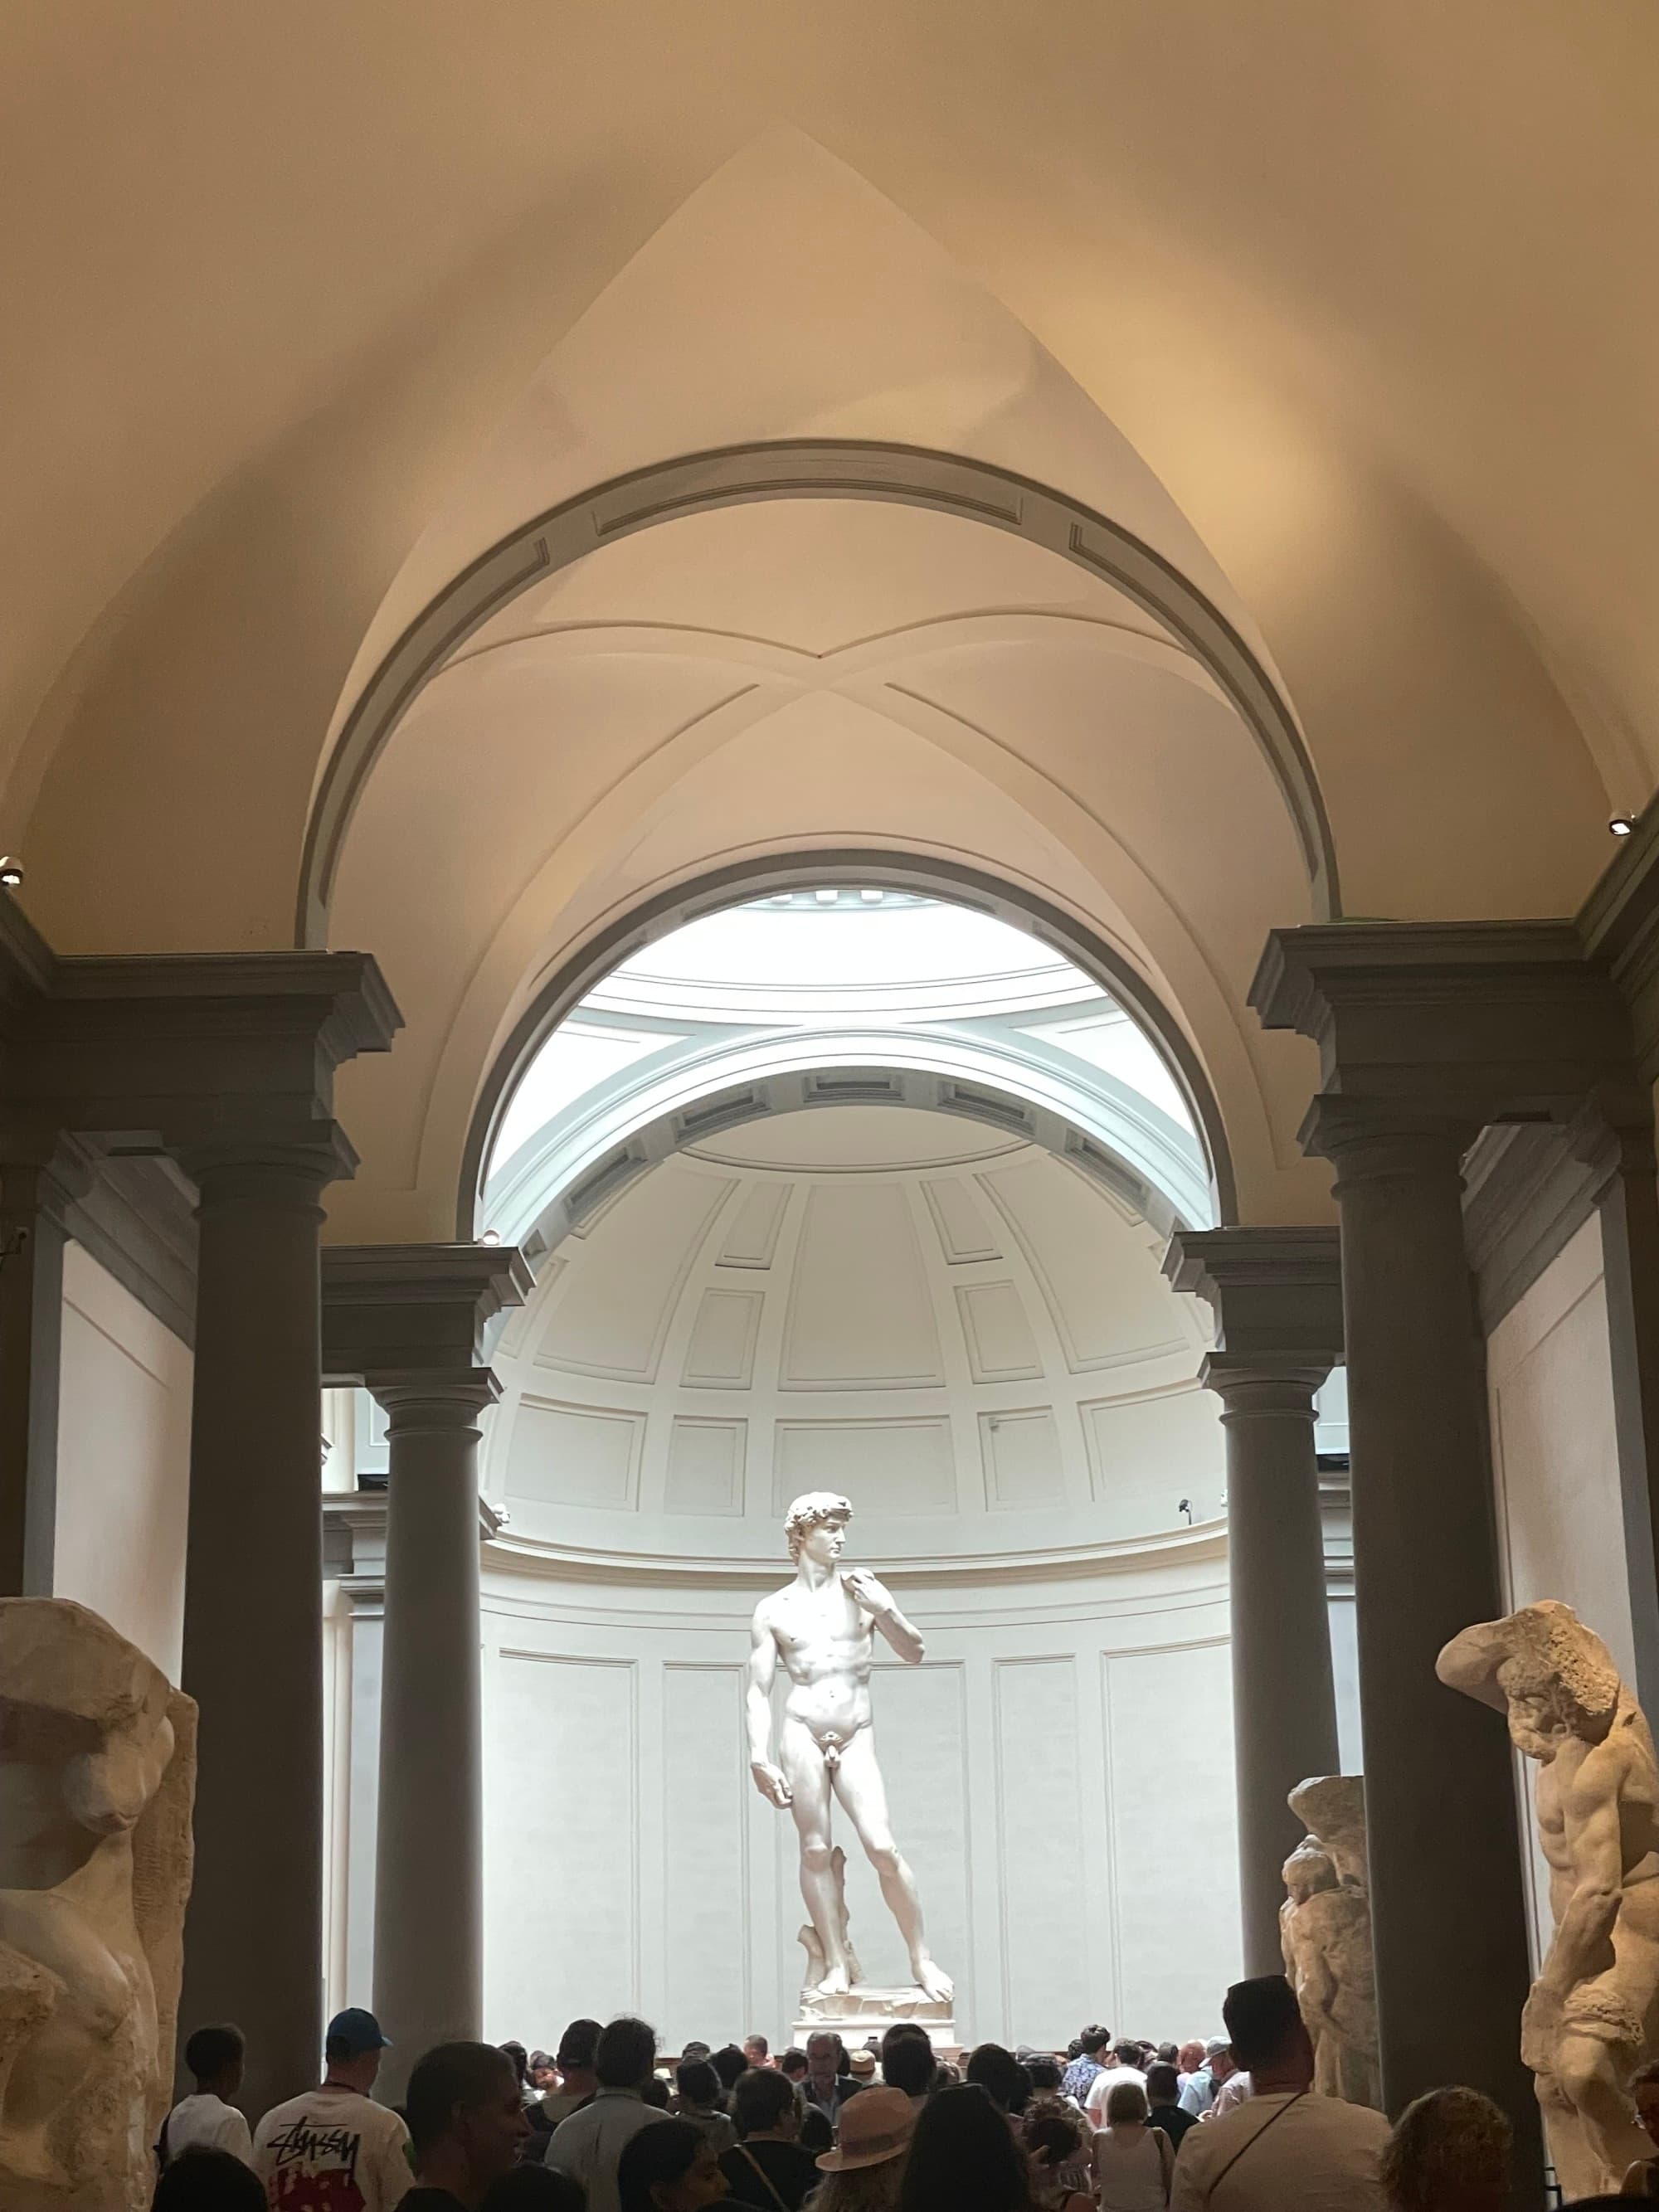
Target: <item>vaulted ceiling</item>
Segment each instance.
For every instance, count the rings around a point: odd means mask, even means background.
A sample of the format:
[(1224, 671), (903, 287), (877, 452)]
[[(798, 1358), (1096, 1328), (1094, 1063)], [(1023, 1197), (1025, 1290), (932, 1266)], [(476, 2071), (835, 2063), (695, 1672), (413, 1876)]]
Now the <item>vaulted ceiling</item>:
[(1644, 802), (1659, 763), (1656, 555), (1659, 21), (1648, 4), (1203, 0), (596, 0), (294, 6), (94, 1), (13, 9), (0, 100), (4, 406), (0, 411), (0, 840), (26, 853), (28, 909), (63, 949), (226, 949), (292, 943), (297, 925), (379, 953), (410, 1021), (391, 1061), (353, 1070), (342, 1099), (366, 1166), (334, 1234), (447, 1234), (465, 1134), (489, 1063), (545, 977), (635, 902), (725, 859), (855, 844), (934, 855), (1048, 897), (1162, 995), (1224, 1101), (1247, 1212), (1305, 1218), (1327, 1201), (1292, 1144), (1310, 1069), (1297, 1040), (1263, 1039), (1242, 998), (1265, 928), (1307, 918), (1324, 896), (1281, 775), (1190, 637), (1072, 556), (957, 513), (776, 498), (658, 522), (536, 582), (437, 659), (342, 820), (325, 898), (307, 906), (306, 837), (324, 767), (399, 634), (493, 545), (610, 478), (714, 447), (837, 438), (915, 447), (1036, 481), (1141, 542), (1259, 667), (1316, 783), (1346, 912), (1430, 916), (1570, 910), (1607, 856), (1607, 814)]

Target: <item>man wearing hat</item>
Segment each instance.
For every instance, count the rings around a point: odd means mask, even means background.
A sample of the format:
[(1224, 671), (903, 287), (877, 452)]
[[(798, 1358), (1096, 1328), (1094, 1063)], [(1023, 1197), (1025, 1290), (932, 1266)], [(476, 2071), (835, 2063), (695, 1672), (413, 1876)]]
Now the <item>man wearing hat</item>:
[(350, 2007), (330, 2021), (325, 2040), (324, 2079), (319, 2087), (275, 2107), (260, 2121), (253, 2140), (253, 2165), (265, 2188), (271, 2212), (392, 2212), (413, 2185), (407, 2128), (397, 2112), (373, 2101), (370, 2094), (388, 2041), (372, 2012)]

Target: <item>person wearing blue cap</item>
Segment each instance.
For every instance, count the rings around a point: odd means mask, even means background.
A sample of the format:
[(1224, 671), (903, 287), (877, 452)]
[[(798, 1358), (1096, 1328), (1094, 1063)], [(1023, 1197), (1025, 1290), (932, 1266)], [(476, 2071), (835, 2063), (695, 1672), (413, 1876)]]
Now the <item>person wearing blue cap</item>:
[(372, 2012), (350, 2007), (330, 2021), (325, 2046), (325, 2070), (320, 2087), (275, 2107), (260, 2121), (253, 2140), (253, 2166), (264, 2183), (271, 2212), (393, 2212), (414, 2185), (408, 2130), (398, 2113), (373, 2101), (370, 2093), (379, 2072), (382, 2051), (390, 2044)]

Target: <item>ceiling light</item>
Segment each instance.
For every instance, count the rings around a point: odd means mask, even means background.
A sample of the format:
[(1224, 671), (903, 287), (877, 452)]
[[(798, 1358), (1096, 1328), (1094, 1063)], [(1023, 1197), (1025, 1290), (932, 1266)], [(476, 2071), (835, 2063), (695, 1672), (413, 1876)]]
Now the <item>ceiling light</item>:
[(479, 1240), (482, 1244), (488, 1246), (499, 1246), (501, 1241), (499, 1231), (493, 1229), (488, 1229), (483, 1232)]
[(836, 904), (838, 901), (839, 894), (836, 890), (830, 888), (822, 888), (817, 890), (815, 896), (817, 902), (822, 905)]
[[(1630, 836), (1635, 830), (1637, 824), (1636, 817), (1627, 814), (1617, 814), (1611, 817), (1607, 825), (1610, 832), (1614, 837), (1622, 838)], [(0, 872), (0, 883), (7, 880), (3, 873)], [(3, 863), (0, 863), (0, 870), (3, 869)]]
[(860, 890), (860, 896), (862, 902), (868, 904), (879, 903), (884, 896), (880, 889), (866, 888)]
[(0, 885), (9, 890), (16, 890), (23, 884), (24, 871), (20, 860), (10, 854), (0, 854)]

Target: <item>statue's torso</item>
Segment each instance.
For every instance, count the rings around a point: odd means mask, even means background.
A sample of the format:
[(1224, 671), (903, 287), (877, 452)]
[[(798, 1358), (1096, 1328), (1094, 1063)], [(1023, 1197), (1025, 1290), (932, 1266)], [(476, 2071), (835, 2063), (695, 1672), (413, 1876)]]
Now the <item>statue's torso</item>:
[(868, 1617), (853, 1599), (837, 1576), (816, 1592), (793, 1582), (766, 1601), (766, 1617), (791, 1685), (784, 1710), (817, 1735), (832, 1730), (844, 1737), (868, 1723), (871, 1715), (869, 1688), (873, 1641)]

